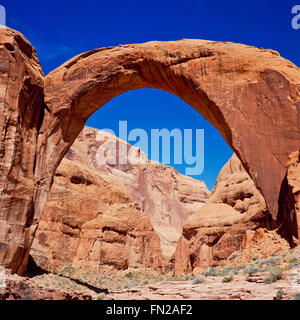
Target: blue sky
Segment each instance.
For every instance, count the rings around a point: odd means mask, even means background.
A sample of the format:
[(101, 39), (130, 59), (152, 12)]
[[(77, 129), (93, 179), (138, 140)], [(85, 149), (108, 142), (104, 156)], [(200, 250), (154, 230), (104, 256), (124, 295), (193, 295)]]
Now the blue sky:
[[(29, 39), (36, 49), (45, 74), (57, 67), (75, 55), (96, 48), (131, 43), (137, 43), (155, 40), (176, 40), (184, 38), (204, 39), (236, 42), (278, 50), (282, 56), (300, 66), (300, 31), (292, 30), (291, 23), (293, 5), (300, 4), (300, 1), (276, 0), (243, 1), (229, 0), (191, 0), (113, 1), (47, 1), (18, 1), (10, 0), (0, 2), (7, 10), (7, 25), (21, 32)], [(98, 128), (111, 128), (117, 132), (118, 120), (128, 120), (128, 129), (142, 128), (148, 131), (153, 128), (205, 129), (205, 168), (202, 175), (193, 177), (205, 181), (207, 186), (211, 189), (220, 170), (232, 154), (231, 150), (217, 131), (194, 110), (178, 98), (160, 90), (148, 89), (142, 89), (128, 92), (114, 99), (98, 111), (88, 120), (87, 125)], [(173, 166), (183, 173), (185, 168), (182, 164)]]

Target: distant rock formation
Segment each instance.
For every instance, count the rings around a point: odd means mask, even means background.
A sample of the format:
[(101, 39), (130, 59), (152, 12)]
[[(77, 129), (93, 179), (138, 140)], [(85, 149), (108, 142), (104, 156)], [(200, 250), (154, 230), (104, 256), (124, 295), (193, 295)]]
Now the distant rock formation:
[(25, 37), (16, 31), (5, 27), (0, 29), (0, 88), (1, 131), (0, 178), (0, 264), (11, 270), (20, 274), (25, 272), (31, 245), (50, 190), (55, 172), (65, 154), (81, 132), (88, 118), (111, 99), (127, 91), (142, 88), (154, 88), (163, 90), (178, 96), (202, 114), (221, 134), (240, 159), (257, 187), (261, 191), (274, 220), (280, 221), (285, 230), (291, 230), (288, 215), (280, 212), (284, 195), (284, 181), (288, 156), (299, 148), (300, 130), (299, 106), (300, 102), (299, 88), (300, 76), (299, 68), (273, 50), (232, 43), (192, 39), (163, 42), (156, 41), (97, 49), (78, 55), (44, 77), (34, 49)]
[(148, 267), (162, 271), (162, 256), (159, 238), (153, 229), (147, 213), (143, 212), (132, 200), (123, 185), (114, 179), (96, 172), (74, 161), (64, 159), (55, 174), (53, 186), (30, 252), (37, 266), (48, 271), (60, 271), (66, 266), (79, 267), (92, 270), (123, 270), (129, 268), (139, 268)]
[(300, 244), (300, 152), (299, 150), (290, 154), (289, 159), (287, 165), (287, 174), (283, 182), (282, 187), (282, 191), (279, 200), (279, 211), (278, 215), (277, 220), (278, 225), (280, 226), (279, 231), (289, 242), (291, 246), (295, 246)]
[(249, 236), (248, 231), (254, 231), (259, 228), (274, 229), (275, 223), (267, 209), (265, 201), (249, 176), (246, 172), (238, 158), (234, 154), (221, 170), (210, 198), (206, 204), (189, 217), (184, 226), (183, 233), (178, 243), (174, 259), (175, 261), (175, 273), (179, 274), (192, 272), (197, 268), (203, 269), (209, 266), (216, 266), (221, 264), (225, 260), (234, 252), (244, 248), (245, 237)]
[[(182, 232), (183, 225), (189, 215), (206, 203), (211, 193), (203, 182), (178, 173), (175, 169), (169, 166), (154, 162), (148, 160), (146, 154), (139, 149), (133, 147), (126, 142), (106, 132), (91, 128), (85, 127), (66, 155), (67, 159), (80, 163), (95, 171), (113, 178), (123, 185), (133, 200), (137, 203), (140, 208), (148, 214), (155, 230), (160, 237), (160, 241), (162, 249), (164, 260), (168, 260), (175, 252), (178, 240)], [(97, 160), (97, 152), (104, 143), (110, 148), (116, 146), (117, 158), (119, 154), (119, 150), (129, 150), (127, 164), (114, 164), (106, 163), (101, 165)], [(139, 159), (142, 159), (139, 164)]]

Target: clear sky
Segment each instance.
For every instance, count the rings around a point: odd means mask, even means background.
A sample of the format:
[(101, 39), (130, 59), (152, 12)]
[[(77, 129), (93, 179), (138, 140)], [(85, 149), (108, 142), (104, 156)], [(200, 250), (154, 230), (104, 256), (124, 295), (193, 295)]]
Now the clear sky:
[[(277, 49), (283, 57), (300, 66), (300, 30), (293, 30), (291, 25), (292, 7), (300, 1), (278, 0), (254, 0), (250, 1), (222, 0), (171, 0), (90, 1), (20, 1), (10, 0), (0, 2), (7, 10), (7, 25), (23, 33), (35, 47), (45, 74), (49, 72), (77, 54), (96, 48), (131, 43), (137, 43), (155, 40), (176, 40), (184, 38), (202, 39), (237, 42), (260, 47)], [(206, 181), (207, 186), (211, 189), (220, 170), (232, 154), (231, 150), (217, 131), (195, 111), (178, 98), (168, 93), (152, 89), (142, 89), (128, 92), (114, 99), (98, 111), (88, 120), (87, 125), (98, 128), (112, 128), (117, 132), (118, 120), (128, 120), (128, 129), (142, 128), (148, 131), (153, 128), (205, 129), (205, 168), (203, 174), (194, 178)], [(180, 172), (184, 173), (184, 166), (174, 165)]]

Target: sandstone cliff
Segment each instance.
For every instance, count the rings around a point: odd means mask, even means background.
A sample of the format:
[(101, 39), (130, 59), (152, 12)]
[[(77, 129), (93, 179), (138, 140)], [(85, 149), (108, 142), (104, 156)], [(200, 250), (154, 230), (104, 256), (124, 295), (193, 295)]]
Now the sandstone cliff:
[(112, 178), (98, 173), (78, 163), (68, 160), (64, 158), (55, 175), (54, 182), (47, 204), (42, 216), (31, 251), (32, 256), (36, 264), (44, 270), (53, 271), (60, 271), (66, 266), (80, 267), (95, 270), (118, 270), (132, 268), (150, 267), (154, 269), (162, 270), (162, 256), (159, 238), (153, 229), (147, 213), (143, 212), (132, 200), (124, 187), (119, 182)]
[[(147, 155), (139, 149), (132, 147), (124, 141), (106, 132), (87, 127), (85, 127), (66, 155), (66, 158), (80, 163), (90, 168), (107, 176), (112, 177), (121, 183), (141, 209), (145, 211), (149, 216), (155, 230), (159, 235), (164, 258), (167, 260), (174, 254), (178, 240), (181, 234), (184, 223), (190, 214), (202, 206), (208, 200), (210, 193), (203, 182), (180, 174), (173, 168), (159, 163), (148, 161)], [(97, 160), (97, 151), (105, 142), (110, 149), (116, 144), (117, 158), (119, 155), (119, 150), (126, 150), (128, 147), (128, 159), (127, 164), (111, 164), (107, 162), (101, 165)], [(139, 159), (143, 160), (138, 163)]]
[(216, 266), (221, 264), (225, 260), (234, 252), (244, 248), (245, 237), (249, 236), (248, 231), (254, 231), (259, 228), (273, 229), (275, 224), (266, 207), (266, 203), (260, 193), (236, 156), (234, 154), (221, 170), (209, 201), (189, 218), (184, 225), (183, 233), (178, 243), (175, 255), (175, 273), (193, 272), (196, 268), (203, 269), (209, 266)]
[(295, 151), (289, 155), (287, 166), (287, 174), (282, 184), (282, 191), (279, 200), (279, 211), (278, 215), (277, 222), (279, 226), (279, 232), (286, 238), (287, 238), (291, 246), (300, 245), (300, 151)]

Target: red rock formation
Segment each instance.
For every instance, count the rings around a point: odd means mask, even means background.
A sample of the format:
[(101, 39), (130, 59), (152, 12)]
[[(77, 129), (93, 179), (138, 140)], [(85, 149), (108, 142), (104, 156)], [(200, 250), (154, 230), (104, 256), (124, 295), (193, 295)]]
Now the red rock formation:
[(207, 267), (220, 265), (225, 260), (234, 252), (242, 249), (250, 245), (249, 234), (260, 228), (273, 228), (275, 224), (266, 207), (265, 201), (249, 176), (246, 172), (238, 158), (234, 154), (221, 170), (210, 198), (207, 204), (206, 204), (188, 218), (184, 226), (183, 233), (178, 243), (175, 255), (175, 273), (177, 274), (196, 271)]
[(277, 52), (238, 44), (197, 40), (184, 40), (174, 42), (153, 42), (98, 49), (77, 56), (49, 74), (45, 81), (45, 100), (50, 112), (43, 123), (41, 139), (44, 143), (39, 161), (37, 174), (47, 181), (56, 168), (61, 158), (79, 134), (86, 120), (98, 109), (110, 100), (126, 91), (141, 88), (158, 88), (177, 95), (197, 110), (218, 129), (229, 145), (239, 157), (255, 183), (261, 191), (274, 218), (277, 214), (278, 198), (282, 181), (285, 175), (285, 165), (288, 155), (298, 148), (300, 137), (300, 126), (298, 112), (300, 100), (299, 89), (300, 73), (298, 68), (290, 62), (280, 57)]
[(34, 200), (35, 187), (37, 183), (34, 176), (35, 163), (37, 154), (37, 137), (43, 114), (42, 102), (44, 77), (34, 49), (26, 39), (18, 32), (5, 28), (0, 28), (0, 35), (0, 264), (5, 266), (15, 272), (22, 272), (26, 266), (28, 253), (38, 221), (35, 211)]
[[(180, 174), (174, 168), (158, 163), (154, 163), (147, 160), (147, 155), (140, 150), (131, 146), (123, 140), (119, 139), (112, 135), (102, 131), (86, 127), (84, 129), (66, 154), (66, 158), (80, 163), (98, 172), (114, 178), (124, 186), (134, 201), (138, 203), (139, 207), (147, 213), (155, 230), (159, 234), (164, 257), (167, 261), (174, 254), (184, 223), (190, 214), (203, 205), (209, 197), (210, 193), (203, 182)], [(128, 148), (129, 154), (127, 160), (127, 164), (114, 164), (106, 163), (101, 165), (97, 160), (97, 152), (103, 143), (112, 146), (117, 145), (117, 156), (120, 149)], [(139, 158), (143, 159), (143, 163), (138, 163)]]
[(148, 216), (134, 203), (124, 187), (113, 178), (97, 173), (78, 163), (64, 159), (56, 172), (52, 189), (44, 212), (41, 218), (34, 242), (30, 253), (38, 267), (48, 271), (60, 271), (66, 266), (79, 267), (94, 270), (112, 270), (147, 267), (162, 270), (162, 257), (159, 238), (154, 231)]
[(24, 37), (8, 28), (0, 29), (0, 42), (2, 49), (2, 83), (1, 100), (6, 102), (2, 105), (2, 113), (6, 115), (1, 124), (1, 132), (7, 132), (13, 139), (5, 139), (5, 148), (2, 153), (1, 211), (1, 234), (0, 263), (18, 272), (24, 271), (34, 231), (43, 211), (55, 172), (64, 155), (79, 134), (89, 116), (110, 100), (126, 91), (141, 88), (157, 88), (175, 94), (193, 107), (215, 126), (240, 159), (264, 197), (274, 220), (277, 216), (279, 194), (286, 171), (285, 165), (289, 154), (298, 149), (300, 137), (299, 105), (300, 101), (299, 89), (300, 75), (299, 68), (279, 56), (277, 52), (238, 44), (197, 40), (184, 40), (172, 42), (153, 42), (98, 49), (79, 55), (46, 76), (44, 91), (46, 107), (45, 118), (41, 118), (43, 107), (41, 90), (43, 82), (42, 74), (33, 49)]
[(220, 171), (214, 188), (208, 201), (211, 203), (224, 203), (229, 205), (242, 214), (246, 219), (259, 222), (259, 226), (269, 229), (274, 228), (276, 224), (273, 220), (267, 208), (266, 202), (261, 194), (256, 188), (254, 183), (235, 154), (233, 155)]
[(92, 300), (92, 296), (84, 294), (78, 293), (71, 293), (58, 291), (51, 289), (41, 287), (28, 279), (19, 277), (12, 277), (10, 275), (6, 281), (6, 288), (4, 289), (0, 288), (0, 300)]
[(300, 241), (300, 151), (295, 151), (290, 154), (287, 165), (288, 169), (287, 174), (284, 180), (281, 195), (279, 201), (279, 212), (277, 220), (277, 224), (279, 225), (279, 232), (286, 238), (292, 246), (299, 245)]
[(232, 254), (236, 257), (233, 259), (229, 258), (226, 262), (227, 265), (232, 265), (234, 266), (241, 265), (253, 262), (253, 258), (260, 259), (268, 258), (275, 254), (280, 254), (286, 252), (290, 249), (288, 242), (279, 235), (276, 230), (272, 230), (272, 231), (261, 228), (256, 229), (258, 230), (247, 230), (243, 238), (241, 246), (241, 250), (235, 252)]

